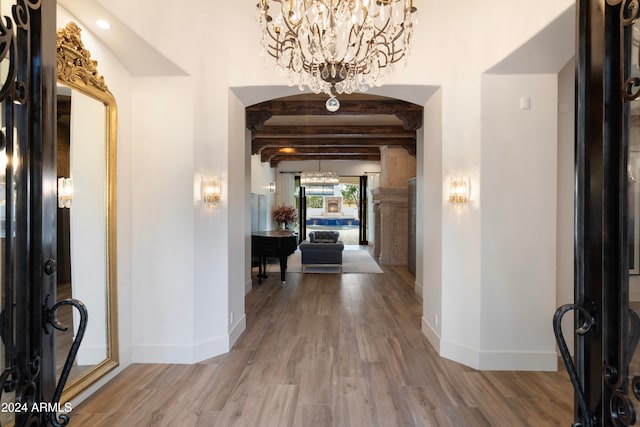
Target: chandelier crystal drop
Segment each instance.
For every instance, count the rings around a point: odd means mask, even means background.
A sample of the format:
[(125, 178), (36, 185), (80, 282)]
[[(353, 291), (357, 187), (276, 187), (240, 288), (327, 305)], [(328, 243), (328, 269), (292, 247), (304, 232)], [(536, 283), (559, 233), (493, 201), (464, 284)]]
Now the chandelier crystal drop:
[(257, 4), (262, 43), (262, 53), (274, 57), (277, 71), (285, 75), (290, 85), (298, 85), (302, 91), (306, 85), (315, 93), (325, 93), (330, 96), (343, 93), (364, 92), (370, 87), (381, 85), (384, 79), (392, 70), (394, 65), (408, 56), (416, 9), (412, 4), (412, 0), (262, 0)]

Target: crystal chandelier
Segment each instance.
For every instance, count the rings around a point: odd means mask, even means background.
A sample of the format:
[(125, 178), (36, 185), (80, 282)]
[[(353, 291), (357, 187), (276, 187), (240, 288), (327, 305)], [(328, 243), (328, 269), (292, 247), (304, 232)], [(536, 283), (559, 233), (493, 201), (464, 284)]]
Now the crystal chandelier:
[(334, 95), (358, 91), (363, 92), (376, 85), (381, 85), (384, 77), (392, 71), (393, 65), (408, 55), (416, 9), (412, 4), (412, 0), (260, 0), (257, 6), (259, 13), (258, 19), (261, 31), (263, 53), (275, 57), (276, 69), (284, 74), (292, 85), (297, 84), (302, 91), (306, 85), (315, 93), (324, 92), (331, 97), (327, 103), (327, 109), (335, 111), (340, 106)]

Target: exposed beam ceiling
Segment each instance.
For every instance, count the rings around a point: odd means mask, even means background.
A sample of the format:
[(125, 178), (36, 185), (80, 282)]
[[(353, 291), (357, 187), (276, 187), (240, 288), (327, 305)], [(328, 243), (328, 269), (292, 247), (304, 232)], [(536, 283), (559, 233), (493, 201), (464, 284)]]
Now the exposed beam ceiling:
[(332, 114), (325, 109), (326, 95), (303, 94), (260, 103), (246, 108), (246, 124), (248, 129), (252, 131), (252, 154), (261, 154), (262, 162), (269, 162), (273, 168), (281, 161), (316, 160), (379, 160), (381, 146), (401, 146), (415, 156), (416, 132), (422, 125), (423, 107), (411, 103), (377, 96), (358, 94), (340, 96), (340, 109)]

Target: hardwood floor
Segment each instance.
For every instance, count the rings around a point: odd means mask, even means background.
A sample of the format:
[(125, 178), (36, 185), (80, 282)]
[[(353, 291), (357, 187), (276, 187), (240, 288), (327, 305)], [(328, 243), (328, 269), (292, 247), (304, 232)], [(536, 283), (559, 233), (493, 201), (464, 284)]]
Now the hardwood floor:
[(361, 426), (365, 427), (418, 426), (569, 426), (573, 420), (573, 391), (565, 373), (519, 372), (479, 372), (438, 356), (421, 333), (421, 304), (413, 292), (413, 278), (404, 267), (383, 267), (384, 274), (312, 274), (288, 273), (286, 286), (280, 285), (277, 275), (273, 275), (246, 295), (247, 329), (229, 353), (195, 365), (132, 365), (71, 413), (71, 426), (306, 426)]

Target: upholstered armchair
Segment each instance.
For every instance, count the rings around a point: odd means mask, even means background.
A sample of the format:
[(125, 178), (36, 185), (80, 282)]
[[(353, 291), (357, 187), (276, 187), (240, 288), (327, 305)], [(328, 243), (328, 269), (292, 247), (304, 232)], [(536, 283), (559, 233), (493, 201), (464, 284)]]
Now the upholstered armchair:
[(339, 240), (339, 232), (331, 231), (313, 231), (309, 233), (309, 239), (300, 243), (299, 247), (301, 254), (301, 258), (302, 272), (304, 272), (305, 266), (311, 265), (318, 266), (329, 266), (333, 267), (337, 266), (341, 268), (342, 264), (342, 254), (344, 247), (343, 242)]

